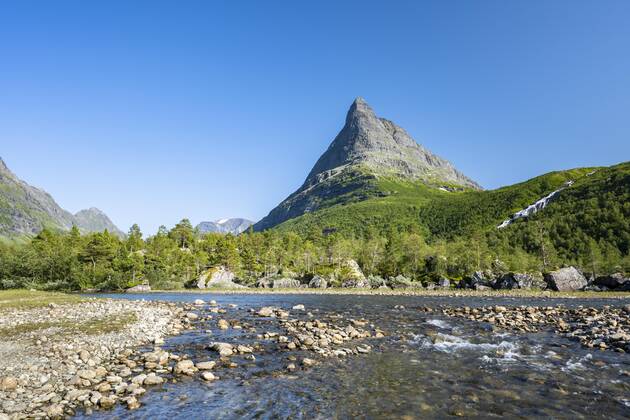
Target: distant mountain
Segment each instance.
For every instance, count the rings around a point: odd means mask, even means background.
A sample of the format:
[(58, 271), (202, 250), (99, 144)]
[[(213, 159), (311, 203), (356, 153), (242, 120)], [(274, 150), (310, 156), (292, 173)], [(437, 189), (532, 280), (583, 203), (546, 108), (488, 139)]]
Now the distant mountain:
[(120, 237), (125, 237), (124, 233), (112, 222), (106, 214), (97, 208), (91, 207), (92, 208), (81, 210), (74, 215), (76, 225), (81, 231), (88, 232), (101, 232), (105, 230)]
[(221, 233), (226, 234), (230, 233), (235, 235), (246, 231), (253, 223), (252, 221), (241, 218), (227, 218), (214, 221), (210, 221), (202, 222), (196, 227), (200, 233)]
[(458, 190), (482, 190), (479, 185), (456, 169), (450, 162), (434, 154), (416, 142), (405, 130), (388, 120), (377, 117), (369, 105), (361, 98), (357, 98), (352, 104), (347, 114), (344, 126), (325, 152), (318, 160), (308, 175), (302, 186), (276, 207), (264, 218), (254, 225), (255, 230), (264, 230), (296, 217), (335, 205), (365, 200), (371, 197), (387, 195), (387, 191), (380, 189), (375, 181), (385, 179), (419, 182), (429, 187), (451, 191)]
[(61, 208), (47, 191), (34, 187), (23, 181), (10, 171), (4, 161), (0, 157), (0, 238), (12, 240), (24, 239), (35, 235), (45, 228), (57, 230), (69, 230), (74, 225), (87, 232), (100, 230), (101, 223), (109, 222), (107, 229), (114, 228), (116, 233), (120, 232), (105, 215), (106, 221), (102, 218), (103, 213), (98, 210), (99, 216), (95, 216), (96, 212), (91, 210), (86, 213), (79, 212), (76, 216)]

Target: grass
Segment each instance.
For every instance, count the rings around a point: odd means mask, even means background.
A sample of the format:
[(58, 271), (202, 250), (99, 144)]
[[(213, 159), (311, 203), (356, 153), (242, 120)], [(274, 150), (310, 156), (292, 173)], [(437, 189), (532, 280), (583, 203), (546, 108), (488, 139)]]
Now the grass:
[(136, 314), (131, 312), (119, 315), (102, 318), (93, 318), (84, 322), (78, 323), (67, 320), (60, 320), (40, 322), (26, 323), (7, 328), (0, 328), (0, 338), (8, 338), (39, 331), (41, 331), (53, 328), (62, 330), (59, 334), (74, 334), (81, 333), (89, 335), (96, 335), (109, 333), (119, 331), (137, 320)]
[(55, 292), (34, 291), (22, 289), (4, 290), (0, 291), (0, 310), (5, 309), (25, 309), (41, 307), (53, 303), (58, 305), (79, 303), (88, 300), (78, 295)]

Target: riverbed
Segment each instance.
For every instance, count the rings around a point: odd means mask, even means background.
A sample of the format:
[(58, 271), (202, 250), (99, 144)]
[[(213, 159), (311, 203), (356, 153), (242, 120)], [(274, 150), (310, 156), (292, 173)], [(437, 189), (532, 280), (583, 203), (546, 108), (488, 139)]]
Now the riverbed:
[[(175, 378), (149, 390), (141, 399), (142, 406), (132, 412), (120, 405), (109, 411), (79, 412), (77, 416), (88, 418), (263, 418), (442, 418), (452, 416), (485, 417), (630, 418), (630, 354), (586, 348), (549, 330), (532, 333), (513, 333), (495, 330), (491, 325), (465, 319), (447, 317), (437, 310), (441, 305), (477, 307), (491, 305), (583, 306), (624, 305), (628, 300), (528, 298), (367, 296), (345, 295), (252, 295), (248, 294), (150, 293), (145, 295), (97, 295), (101, 297), (192, 302), (197, 299), (215, 300), (221, 308), (229, 308), (222, 318), (256, 326), (258, 331), (277, 329), (276, 323), (255, 316), (251, 310), (270, 305), (290, 311), (290, 318), (306, 320), (330, 316), (364, 320), (385, 333), (385, 337), (366, 339), (372, 349), (369, 353), (337, 357), (320, 357), (300, 351), (286, 352), (274, 341), (262, 339), (247, 329), (218, 329), (216, 323), (217, 317), (203, 321), (194, 329), (167, 339), (160, 347), (170, 352), (189, 355), (195, 361), (218, 359), (217, 355), (206, 348), (214, 341), (259, 345), (254, 357), (238, 355), (231, 358), (232, 366), (218, 365), (213, 372), (219, 379), (207, 383), (196, 376)], [(288, 371), (286, 366), (307, 356), (317, 360), (317, 365)], [(305, 311), (290, 309), (299, 304), (304, 305)], [(198, 310), (202, 312), (208, 307), (202, 304)]]

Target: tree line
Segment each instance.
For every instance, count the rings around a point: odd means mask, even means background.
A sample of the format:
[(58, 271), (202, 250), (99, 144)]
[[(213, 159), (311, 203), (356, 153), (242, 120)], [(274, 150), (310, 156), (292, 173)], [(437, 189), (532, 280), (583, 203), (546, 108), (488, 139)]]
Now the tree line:
[(314, 275), (324, 276), (334, 285), (339, 286), (348, 274), (344, 261), (356, 260), (365, 274), (386, 278), (401, 275), (413, 281), (432, 281), (439, 277), (446, 277), (456, 281), (479, 270), (508, 271), (546, 271), (568, 264), (577, 265), (596, 274), (630, 270), (627, 235), (621, 241), (608, 239), (608, 231), (600, 232), (599, 238), (580, 229), (570, 228), (558, 220), (534, 217), (504, 230), (477, 231), (465, 237), (451, 239), (436, 237), (420, 227), (390, 227), (384, 231), (367, 229), (367, 234), (355, 236), (314, 228), (304, 233), (276, 230), (261, 232), (248, 231), (237, 236), (211, 233), (201, 234), (194, 229), (189, 220), (184, 219), (171, 229), (160, 227), (156, 233), (145, 238), (139, 227), (134, 224), (123, 239), (107, 232), (83, 234), (74, 226), (69, 232), (44, 230), (26, 244), (0, 244), (0, 288), (32, 288), (50, 290), (120, 290), (146, 282), (154, 289), (177, 289), (192, 284), (208, 268), (223, 265), (235, 273), (240, 284), (253, 285), (259, 278), (274, 275), (307, 279)]

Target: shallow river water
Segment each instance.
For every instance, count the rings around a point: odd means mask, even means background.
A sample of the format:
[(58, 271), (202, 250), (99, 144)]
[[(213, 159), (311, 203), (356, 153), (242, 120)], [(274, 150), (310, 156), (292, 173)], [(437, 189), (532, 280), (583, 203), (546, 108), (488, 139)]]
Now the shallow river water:
[[(581, 347), (579, 343), (558, 336), (552, 331), (524, 334), (494, 332), (488, 324), (419, 311), (419, 307), (504, 305), (587, 306), (622, 305), (628, 301), (606, 300), (456, 297), (413, 297), (393, 296), (244, 294), (240, 295), (185, 293), (154, 293), (143, 295), (108, 295), (115, 298), (148, 299), (192, 302), (196, 299), (215, 300), (222, 306), (232, 303), (238, 305), (222, 317), (256, 323), (248, 309), (273, 306), (289, 309), (296, 304), (305, 304), (306, 312), (291, 311), (291, 316), (307, 319), (309, 310), (315, 319), (335, 312), (347, 318), (364, 318), (387, 333), (385, 338), (367, 340), (373, 347), (372, 353), (342, 358), (328, 358), (311, 368), (290, 373), (286, 372), (288, 354), (270, 343), (253, 361), (236, 356), (232, 358), (239, 366), (233, 369), (221, 368), (213, 371), (220, 379), (208, 384), (196, 377), (185, 377), (150, 390), (141, 398), (142, 408), (131, 412), (120, 406), (112, 411), (95, 411), (89, 418), (185, 419), (280, 418), (443, 418), (453, 416), (488, 418), (630, 418), (630, 355)], [(187, 353), (196, 361), (216, 359), (216, 355), (204, 348), (212, 341), (260, 342), (253, 333), (232, 329), (222, 331), (210, 320), (202, 327), (168, 339), (162, 348), (179, 353)], [(318, 357), (311, 354), (297, 352), (298, 356)]]

